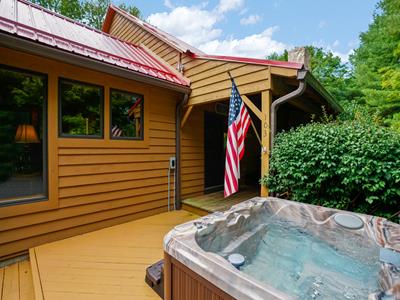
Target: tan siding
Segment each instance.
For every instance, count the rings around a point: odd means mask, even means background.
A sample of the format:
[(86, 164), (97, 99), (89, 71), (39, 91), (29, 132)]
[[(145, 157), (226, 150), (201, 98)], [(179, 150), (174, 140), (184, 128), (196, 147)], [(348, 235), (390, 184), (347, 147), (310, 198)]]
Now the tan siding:
[[(11, 60), (15, 67), (29, 69), (48, 74), (50, 78), (64, 77), (102, 85), (144, 94), (145, 104), (145, 141), (113, 141), (109, 139), (109, 131), (108, 93), (105, 93), (105, 138), (99, 141), (83, 140), (79, 144), (77, 139), (61, 139), (57, 137), (57, 129), (49, 133), (49, 142), (55, 149), (55, 161), (49, 163), (49, 168), (57, 170), (57, 177), (54, 185), (49, 185), (50, 194), (55, 193), (57, 197), (53, 200), (56, 207), (46, 207), (47, 200), (42, 202), (43, 209), (29, 209), (31, 203), (0, 209), (0, 257), (19, 252), (39, 244), (153, 214), (166, 210), (168, 185), (167, 184), (167, 173), (170, 156), (175, 156), (175, 109), (177, 101), (181, 99), (181, 95), (162, 89), (88, 70), (1, 48), (0, 63), (9, 65)], [(49, 95), (49, 103), (57, 103), (57, 80), (49, 81), (49, 90), (55, 88), (53, 95)], [(201, 177), (193, 175), (185, 186), (190, 187), (199, 183)], [(199, 151), (188, 151), (188, 159), (197, 159)], [(57, 128), (57, 118), (49, 118), (49, 127)]]
[(182, 187), (181, 194), (183, 198), (187, 198), (190, 195), (198, 195), (204, 193), (204, 111), (202, 107), (196, 108), (192, 112), (182, 130), (182, 170), (181, 175)]
[(179, 56), (179, 51), (164, 42), (158, 38), (147, 31), (136, 25), (136, 24), (120, 15), (117, 13), (114, 17), (110, 29), (110, 33), (115, 36), (121, 39), (137, 45), (143, 44), (153, 52), (159, 56), (168, 63), (175, 69), (178, 62)]

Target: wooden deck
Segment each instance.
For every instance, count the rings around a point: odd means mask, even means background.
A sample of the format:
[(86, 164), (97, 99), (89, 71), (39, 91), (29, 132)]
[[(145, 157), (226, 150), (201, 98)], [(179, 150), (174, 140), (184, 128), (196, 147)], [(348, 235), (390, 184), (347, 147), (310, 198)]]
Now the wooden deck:
[(216, 192), (196, 197), (183, 200), (183, 204), (182, 208), (200, 215), (205, 215), (217, 211), (224, 211), (230, 208), (231, 206), (247, 200), (260, 195), (259, 189), (248, 188), (224, 199), (223, 191)]
[(130, 299), (153, 300), (160, 299), (154, 291), (145, 284), (144, 280), (146, 267), (163, 258), (162, 244), (164, 235), (175, 226), (198, 217), (197, 215), (184, 211), (164, 213), (85, 234), (43, 245), (30, 249), (31, 261), (35, 260), (34, 283), (36, 296), (45, 300), (58, 299)]
[(5, 300), (12, 300), (16, 299), (27, 300), (35, 300), (32, 278), (30, 261), (25, 260), (10, 265), (5, 267), (0, 268), (0, 299)]

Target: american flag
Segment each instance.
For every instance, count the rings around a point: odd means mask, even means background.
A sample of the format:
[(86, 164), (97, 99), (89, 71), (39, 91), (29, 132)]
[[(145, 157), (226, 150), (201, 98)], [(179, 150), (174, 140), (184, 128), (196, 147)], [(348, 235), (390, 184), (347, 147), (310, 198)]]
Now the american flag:
[(232, 86), (229, 109), (227, 142), (226, 151), (225, 173), (224, 184), (224, 197), (227, 197), (238, 191), (238, 180), (240, 177), (240, 161), (243, 157), (245, 145), (245, 137), (250, 124), (251, 120), (244, 103), (232, 78)]

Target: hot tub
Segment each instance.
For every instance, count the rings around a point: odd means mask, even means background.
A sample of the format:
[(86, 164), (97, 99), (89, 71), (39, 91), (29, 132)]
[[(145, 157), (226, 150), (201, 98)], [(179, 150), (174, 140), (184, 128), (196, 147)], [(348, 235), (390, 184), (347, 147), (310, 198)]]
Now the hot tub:
[[(274, 198), (263, 198), (257, 197), (241, 203), (224, 212), (218, 212), (178, 226), (168, 233), (164, 239), (165, 261), (165, 299), (181, 300), (212, 299), (379, 299), (400, 299), (400, 226), (382, 218), (352, 213)], [(240, 254), (245, 260), (244, 265), (236, 267), (228, 259), (231, 254)]]

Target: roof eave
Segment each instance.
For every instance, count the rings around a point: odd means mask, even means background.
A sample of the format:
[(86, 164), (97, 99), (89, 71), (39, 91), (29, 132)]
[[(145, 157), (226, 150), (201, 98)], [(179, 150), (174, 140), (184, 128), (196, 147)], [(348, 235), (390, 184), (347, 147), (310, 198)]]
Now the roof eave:
[(110, 4), (107, 9), (107, 10), (104, 22), (103, 21), (102, 31), (108, 33), (110, 33), (111, 25), (116, 12), (111, 6), (113, 5), (111, 4)]
[(176, 84), (157, 78), (133, 71), (114, 65), (106, 63), (75, 54), (59, 49), (28, 40), (6, 33), (0, 32), (0, 46), (2, 46), (52, 59), (61, 61), (82, 67), (102, 72), (116, 76), (137, 81), (161, 87), (183, 93), (190, 93), (191, 89), (187, 86)]
[[(329, 105), (338, 113), (342, 112), (344, 110), (343, 109), (340, 105), (335, 99), (312, 74), (310, 71), (306, 71), (306, 76), (305, 78), (307, 83), (328, 102)], [(299, 70), (299, 72), (305, 71), (303, 70)]]

